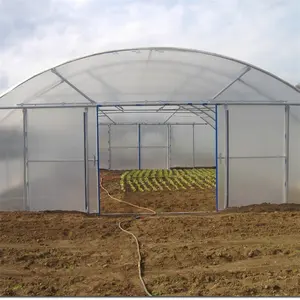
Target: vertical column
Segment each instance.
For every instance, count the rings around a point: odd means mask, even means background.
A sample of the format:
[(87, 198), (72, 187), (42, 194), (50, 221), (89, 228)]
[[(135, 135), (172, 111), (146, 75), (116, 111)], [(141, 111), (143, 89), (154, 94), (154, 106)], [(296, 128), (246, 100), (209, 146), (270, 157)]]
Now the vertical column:
[(289, 127), (290, 107), (289, 105), (285, 105), (285, 130), (284, 134), (285, 156), (285, 165), (284, 163), (285, 168), (284, 175), (285, 175), (284, 186), (284, 194), (283, 201), (284, 203), (288, 203), (289, 197), (288, 193), (289, 189), (289, 145)]
[(108, 156), (109, 154), (108, 161), (108, 167), (110, 171), (111, 169), (111, 154), (112, 156), (111, 152), (112, 154), (111, 149), (111, 124), (109, 124), (108, 127)]
[(229, 171), (230, 166), (230, 162), (229, 153), (230, 149), (229, 148), (229, 143), (230, 139), (229, 134), (229, 112), (228, 105), (225, 105), (225, 198), (224, 209), (228, 208), (229, 206), (229, 191), (230, 187), (229, 178), (230, 169)]
[(140, 171), (141, 167), (141, 124), (138, 124), (138, 168)]
[(97, 165), (96, 169), (97, 185), (97, 189), (98, 207), (98, 215), (102, 214), (101, 213), (101, 195), (100, 182), (101, 178), (100, 169), (100, 143), (99, 120), (99, 110), (97, 105), (96, 107), (96, 145), (97, 149), (96, 158)]
[(192, 147), (193, 163), (193, 168), (195, 168), (195, 124), (193, 124), (192, 127)]
[(167, 169), (170, 169), (170, 125), (166, 125), (167, 127)]
[(24, 175), (24, 210), (30, 210), (30, 207), (28, 199), (29, 191), (28, 172), (28, 116), (27, 109), (23, 109), (23, 156), (24, 172), (23, 177)]
[(171, 159), (172, 159), (171, 153), (172, 145), (172, 125), (168, 125), (168, 136), (169, 134), (168, 139), (169, 144), (168, 147), (168, 169), (171, 169), (172, 163)]
[(219, 163), (218, 154), (219, 149), (218, 151), (218, 107), (219, 106), (215, 105), (215, 156), (216, 174), (216, 188), (215, 192), (216, 202), (216, 211), (219, 211), (219, 201), (218, 194), (219, 194), (218, 187), (219, 189), (218, 174), (219, 170), (218, 167)]
[(86, 213), (89, 213), (89, 170), (88, 151), (88, 108), (85, 108), (84, 112), (83, 113), (83, 130), (84, 144), (83, 142), (84, 150), (84, 169), (85, 187), (85, 209)]

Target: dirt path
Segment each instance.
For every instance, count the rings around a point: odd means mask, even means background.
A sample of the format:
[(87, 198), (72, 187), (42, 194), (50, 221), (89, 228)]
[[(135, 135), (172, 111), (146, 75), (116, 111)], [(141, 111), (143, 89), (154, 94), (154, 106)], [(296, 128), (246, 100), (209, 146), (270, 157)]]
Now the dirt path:
[[(300, 211), (290, 211), (274, 212), (279, 206), (264, 206), (269, 212), (259, 212), (258, 208), (251, 212), (235, 212), (205, 216), (152, 217), (131, 221), (126, 227), (137, 235), (141, 243), (145, 281), (150, 291), (156, 295), (183, 295), (228, 296), (267, 295), (298, 296), (300, 292)], [(0, 295), (63, 296), (101, 296), (105, 295), (140, 296), (144, 295), (137, 274), (137, 256), (134, 242), (130, 237), (120, 231), (117, 226), (118, 219), (94, 217), (73, 213), (0, 213)]]

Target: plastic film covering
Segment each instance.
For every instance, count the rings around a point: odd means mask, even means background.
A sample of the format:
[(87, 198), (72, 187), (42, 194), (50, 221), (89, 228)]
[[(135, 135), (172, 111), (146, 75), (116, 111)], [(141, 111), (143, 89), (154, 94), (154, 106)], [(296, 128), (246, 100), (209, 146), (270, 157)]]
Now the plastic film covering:
[(88, 100), (74, 89), (71, 86), (64, 82), (60, 82), (60, 83), (53, 86), (41, 93), (36, 97), (30, 101), (28, 102), (31, 104), (35, 104), (39, 103), (44, 104), (48, 104), (67, 103), (65, 104), (72, 103), (86, 103), (86, 104), (90, 103)]
[(229, 106), (229, 202), (229, 206), (240, 206), (264, 203), (282, 203), (284, 200), (284, 187), (285, 183), (284, 176), (284, 145), (285, 113), (284, 106)]
[(229, 184), (229, 207), (237, 207), (251, 205), (255, 204), (270, 203), (278, 204), (283, 203), (284, 191), (284, 159), (262, 159), (251, 158), (247, 159), (230, 159)]
[(84, 142), (83, 119), (83, 109), (28, 109), (28, 169), (29, 191), (28, 195), (30, 210), (73, 210), (80, 211), (84, 210), (85, 187), (84, 168)]
[(115, 170), (134, 169), (138, 169), (138, 125), (111, 125), (110, 138), (111, 144), (111, 169)]
[(168, 167), (168, 149), (166, 148), (142, 148), (141, 155), (141, 168), (144, 169), (167, 169)]
[(138, 148), (132, 148), (126, 149), (128, 148), (112, 148), (111, 151), (112, 160), (111, 163), (111, 169), (114, 170), (123, 170), (138, 169)]
[(141, 125), (141, 147), (167, 147), (168, 133), (168, 129), (167, 125)]
[(100, 154), (99, 152), (100, 168), (103, 169), (109, 169), (110, 167), (111, 162), (110, 161), (109, 145), (110, 141), (110, 127), (111, 126), (107, 125), (98, 124), (99, 128), (99, 146)]
[(168, 168), (168, 125), (140, 125), (140, 137), (141, 141), (140, 145), (141, 149), (140, 154), (141, 168), (148, 169)]
[(194, 125), (194, 148), (195, 154), (194, 152), (195, 160), (195, 167), (214, 167), (216, 166), (215, 155), (215, 129), (208, 125)]
[(171, 167), (193, 167), (193, 129), (192, 125), (171, 125), (171, 151), (170, 149), (171, 157)]
[(293, 88), (289, 86), (284, 84), (277, 79), (262, 72), (258, 70), (252, 69), (244, 75), (240, 80), (236, 82), (227, 90), (218, 97), (217, 100), (232, 102), (233, 101), (240, 101), (255, 102), (265, 101), (269, 102), (284, 101), (292, 102), (300, 100), (300, 93)]
[(112, 125), (111, 128), (111, 147), (126, 147), (124, 148), (133, 147), (138, 147), (138, 126), (136, 125)]
[[(174, 102), (195, 102), (211, 100), (240, 101), (286, 101), (291, 102), (300, 100), (300, 94), (294, 87), (270, 74), (253, 66), (247, 71), (249, 64), (211, 53), (192, 50), (173, 48), (145, 48), (143, 49), (126, 49), (97, 54), (75, 60), (48, 70), (21, 84), (9, 92), (0, 96), (0, 105), (6, 106), (18, 103), (51, 103), (56, 100), (60, 103), (65, 103), (69, 101), (78, 102), (91, 100), (101, 104), (133, 102), (142, 104), (151, 103), (157, 103), (161, 101)], [(70, 83), (83, 93), (86, 97), (76, 96), (73, 101)], [(223, 89), (238, 78), (240, 79), (222, 93), (215, 98)], [(240, 75), (247, 70), (243, 76)]]
[(291, 106), (289, 116), (289, 174), (288, 179), (289, 177), (288, 184), (288, 203), (295, 203), (300, 204), (300, 145), (300, 141), (299, 137), (300, 127), (300, 106)]
[[(85, 184), (84, 173), (84, 163), (83, 162), (33, 162), (29, 163), (29, 204), (31, 212), (32, 211), (57, 210), (84, 211)], [(52, 173), (45, 173), (48, 171)], [(38, 173), (40, 176), (36, 177)]]
[(23, 166), (24, 162), (23, 158), (24, 153), (23, 124), (23, 114), (22, 110), (14, 111), (8, 113), (5, 119), (2, 120), (0, 124), (0, 211), (11, 210), (25, 210), (24, 193), (24, 170)]

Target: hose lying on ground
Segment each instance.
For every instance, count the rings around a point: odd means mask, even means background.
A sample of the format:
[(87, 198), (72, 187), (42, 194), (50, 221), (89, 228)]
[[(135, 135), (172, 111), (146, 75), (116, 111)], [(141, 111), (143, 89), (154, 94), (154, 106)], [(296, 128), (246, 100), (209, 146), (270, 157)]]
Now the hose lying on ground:
[[(121, 224), (123, 223), (119, 221), (118, 225), (121, 231), (122, 231), (127, 234), (131, 235), (134, 239), (136, 243), (137, 250), (138, 256), (138, 268), (139, 278), (142, 284), (142, 286), (145, 292), (148, 296), (152, 296), (152, 295), (148, 290), (146, 286), (142, 276), (142, 272), (141, 263), (142, 259), (140, 251), (140, 247), (139, 242), (136, 236), (131, 232), (124, 229)], [(110, 194), (107, 189), (104, 188), (102, 182), (102, 177), (100, 181), (100, 186), (107, 194), (111, 199), (121, 203), (124, 203), (137, 208), (145, 210), (150, 211), (154, 214), (152, 215), (156, 215), (156, 213), (155, 211), (148, 208), (143, 207), (136, 205), (133, 204), (126, 201), (121, 200), (110, 195)]]
[(153, 215), (156, 215), (157, 214), (154, 210), (147, 208), (136, 205), (120, 199), (116, 198), (111, 195), (110, 194), (107, 189), (104, 188), (102, 183), (103, 179), (101, 178), (100, 182), (100, 186), (107, 194), (110, 198), (116, 201), (121, 203), (125, 203), (126, 204), (139, 209), (146, 210), (152, 212)]

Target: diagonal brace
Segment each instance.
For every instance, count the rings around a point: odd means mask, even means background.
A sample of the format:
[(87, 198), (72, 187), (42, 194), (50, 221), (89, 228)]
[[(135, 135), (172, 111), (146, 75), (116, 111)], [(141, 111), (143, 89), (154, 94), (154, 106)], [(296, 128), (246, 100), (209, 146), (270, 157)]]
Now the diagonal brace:
[(93, 100), (83, 92), (80, 90), (74, 85), (60, 74), (54, 67), (52, 70), (51, 68), (52, 73), (59, 77), (59, 78), (72, 88), (87, 100), (91, 103), (95, 104), (97, 103)]
[(239, 76), (237, 77), (232, 81), (228, 84), (214, 96), (213, 97), (211, 100), (215, 100), (217, 98), (222, 94), (236, 82), (242, 78), (245, 74), (251, 70), (251, 66), (250, 68), (249, 66), (245, 68), (241, 73), (241, 74), (237, 75)]

